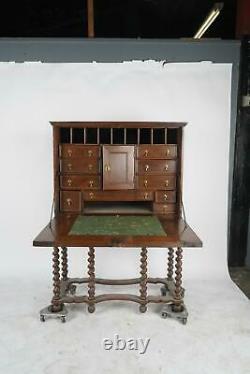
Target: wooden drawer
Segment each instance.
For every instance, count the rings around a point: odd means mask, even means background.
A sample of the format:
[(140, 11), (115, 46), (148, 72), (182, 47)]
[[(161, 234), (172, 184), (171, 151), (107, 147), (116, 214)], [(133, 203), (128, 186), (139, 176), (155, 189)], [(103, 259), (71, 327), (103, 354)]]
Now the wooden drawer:
[(176, 204), (172, 204), (170, 203), (166, 204), (162, 204), (154, 203), (153, 205), (153, 209), (154, 213), (161, 214), (177, 213), (176, 212)]
[(177, 157), (177, 145), (139, 145), (137, 148), (137, 157), (140, 159), (173, 159)]
[(77, 191), (61, 191), (60, 194), (60, 210), (64, 212), (80, 212), (81, 210), (81, 193)]
[(92, 191), (90, 192), (83, 192), (83, 200), (86, 201), (153, 201), (154, 197), (154, 193), (151, 191), (125, 191), (127, 192), (119, 191)]
[(60, 147), (60, 157), (65, 158), (83, 158), (92, 159), (99, 158), (100, 154), (100, 147), (98, 146), (93, 146), (77, 144), (61, 144)]
[(177, 161), (175, 160), (138, 160), (138, 174), (142, 175), (163, 174), (176, 173), (176, 169)]
[(64, 173), (77, 173), (94, 174), (98, 174), (100, 171), (99, 163), (99, 159), (95, 158), (91, 159), (87, 158), (78, 158), (73, 159), (64, 159), (60, 160), (60, 171)]
[(174, 176), (138, 176), (138, 187), (139, 189), (158, 190), (171, 190), (175, 189), (176, 185), (176, 177)]
[(176, 192), (174, 191), (156, 191), (155, 194), (155, 201), (156, 203), (160, 203), (164, 202), (167, 203), (167, 202), (171, 203), (175, 203), (176, 201)]
[(60, 182), (61, 188), (70, 189), (85, 189), (89, 190), (96, 189), (100, 189), (101, 187), (100, 181), (100, 177), (89, 175), (89, 176), (69, 175), (67, 176), (61, 176), (60, 178)]

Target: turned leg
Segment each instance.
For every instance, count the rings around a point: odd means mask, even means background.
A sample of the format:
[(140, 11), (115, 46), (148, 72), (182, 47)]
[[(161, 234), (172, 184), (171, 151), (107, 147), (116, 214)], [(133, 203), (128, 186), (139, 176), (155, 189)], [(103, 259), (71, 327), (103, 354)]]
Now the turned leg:
[(182, 248), (178, 247), (176, 251), (176, 255), (175, 274), (175, 281), (174, 300), (173, 310), (176, 312), (181, 312), (183, 309), (183, 303), (182, 299), (183, 299), (182, 279), (182, 257), (183, 259), (182, 252), (183, 252)]
[(60, 271), (59, 252), (59, 248), (55, 247), (53, 249), (53, 293), (52, 304), (51, 308), (52, 312), (58, 312), (62, 310), (63, 304), (59, 302), (60, 298)]
[(168, 248), (168, 266), (167, 279), (168, 281), (172, 281), (173, 279), (174, 261), (174, 249), (172, 248)]
[(92, 313), (95, 311), (95, 305), (93, 299), (94, 301), (95, 295), (95, 251), (94, 247), (90, 247), (89, 249), (88, 256), (88, 273), (89, 277), (88, 286), (88, 310), (91, 314)]
[(62, 280), (66, 281), (68, 278), (68, 258), (67, 249), (66, 247), (62, 247), (61, 256), (62, 272)]
[(141, 273), (140, 290), (140, 297), (142, 301), (141, 302), (140, 308), (139, 308), (141, 313), (142, 313), (146, 312), (147, 308), (147, 264), (147, 248), (145, 247), (144, 246), (141, 250), (141, 258), (140, 263), (141, 261), (140, 269), (141, 267), (140, 275)]

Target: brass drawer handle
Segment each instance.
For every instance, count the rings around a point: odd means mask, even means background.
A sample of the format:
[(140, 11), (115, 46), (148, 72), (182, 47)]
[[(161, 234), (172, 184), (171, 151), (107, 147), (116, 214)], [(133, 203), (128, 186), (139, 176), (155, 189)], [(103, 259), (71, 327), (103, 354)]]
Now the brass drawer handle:
[(148, 181), (146, 180), (144, 180), (144, 185), (146, 189), (148, 186)]
[(169, 185), (169, 181), (167, 179), (165, 182), (165, 187), (168, 187)]
[(73, 156), (72, 155), (72, 150), (70, 149), (69, 148), (67, 152), (69, 157)]
[(150, 152), (146, 149), (144, 153), (144, 156), (147, 157), (148, 157), (149, 153)]
[(68, 186), (71, 186), (72, 184), (72, 180), (70, 179), (67, 180)]
[(69, 163), (67, 166), (68, 166), (68, 170), (71, 171), (72, 169), (72, 164)]
[(91, 164), (88, 165), (88, 170), (91, 171), (92, 171), (93, 167), (93, 165)]
[(70, 207), (72, 204), (72, 199), (71, 198), (67, 198), (66, 201), (68, 206)]
[(166, 194), (164, 194), (164, 200), (167, 201), (168, 199), (168, 195)]
[(110, 172), (111, 170), (111, 169), (110, 165), (106, 164), (105, 166), (105, 170), (106, 172)]
[(149, 194), (147, 193), (144, 194), (144, 198), (146, 201), (149, 197)]
[(167, 171), (169, 167), (169, 165), (167, 163), (165, 166), (165, 171)]
[(89, 194), (90, 199), (92, 200), (94, 198), (94, 194), (95, 193), (91, 192)]
[(88, 157), (92, 157), (93, 155), (93, 151), (92, 150), (88, 150)]
[(89, 182), (89, 187), (91, 187), (92, 188), (94, 184), (94, 182), (95, 181), (91, 180)]
[(145, 165), (145, 171), (147, 172), (149, 169), (149, 165)]

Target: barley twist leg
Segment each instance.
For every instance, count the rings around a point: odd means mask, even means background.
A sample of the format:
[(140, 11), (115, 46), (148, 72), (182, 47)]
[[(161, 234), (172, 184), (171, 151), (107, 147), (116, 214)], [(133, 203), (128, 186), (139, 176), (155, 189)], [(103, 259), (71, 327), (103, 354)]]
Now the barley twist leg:
[(88, 273), (89, 277), (88, 286), (88, 310), (91, 314), (92, 313), (95, 311), (95, 304), (93, 300), (94, 300), (95, 296), (95, 251), (94, 247), (89, 247), (88, 258)]
[(142, 313), (146, 312), (147, 308), (147, 264), (147, 249), (148, 248), (144, 247), (141, 250), (141, 263), (140, 267), (141, 271), (140, 272), (141, 276), (140, 287), (140, 297), (142, 301), (141, 302), (140, 308), (139, 308), (141, 313)]

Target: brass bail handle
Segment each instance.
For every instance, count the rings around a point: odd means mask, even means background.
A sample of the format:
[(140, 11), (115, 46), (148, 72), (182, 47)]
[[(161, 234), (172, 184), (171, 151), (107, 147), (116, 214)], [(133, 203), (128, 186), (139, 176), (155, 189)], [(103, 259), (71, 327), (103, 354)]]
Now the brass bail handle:
[(109, 164), (105, 164), (105, 170), (106, 172), (110, 172), (111, 170), (111, 168)]

